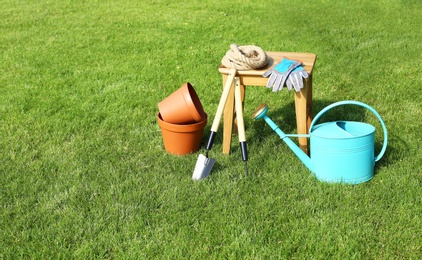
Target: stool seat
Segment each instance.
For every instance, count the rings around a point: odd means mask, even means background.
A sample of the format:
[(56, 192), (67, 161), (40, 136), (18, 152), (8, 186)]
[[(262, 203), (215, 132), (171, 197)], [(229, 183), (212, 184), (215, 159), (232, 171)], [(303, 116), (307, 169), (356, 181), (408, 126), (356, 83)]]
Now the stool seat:
[[(245, 91), (245, 86), (267, 86), (268, 78), (261, 77), (263, 73), (271, 69), (284, 58), (301, 61), (305, 70), (309, 73), (309, 77), (304, 80), (304, 86), (299, 93), (292, 90), (290, 91), (294, 93), (297, 129), (298, 134), (307, 134), (312, 120), (312, 74), (316, 59), (316, 54), (311, 53), (289, 52), (276, 52), (271, 51), (266, 52), (268, 59), (268, 63), (266, 67), (256, 70), (237, 71), (236, 77), (238, 77), (240, 81), (242, 93), (242, 101), (244, 101)], [(223, 140), (223, 154), (229, 154), (230, 150), (234, 113), (234, 89), (233, 87), (229, 94), (227, 102), (224, 111)], [(223, 86), (225, 85), (230, 69), (222, 65), (219, 68), (219, 72), (222, 74)], [(308, 139), (303, 137), (299, 138), (299, 147), (306, 153), (308, 153)], [(287, 89), (283, 90), (281, 91), (287, 91)]]

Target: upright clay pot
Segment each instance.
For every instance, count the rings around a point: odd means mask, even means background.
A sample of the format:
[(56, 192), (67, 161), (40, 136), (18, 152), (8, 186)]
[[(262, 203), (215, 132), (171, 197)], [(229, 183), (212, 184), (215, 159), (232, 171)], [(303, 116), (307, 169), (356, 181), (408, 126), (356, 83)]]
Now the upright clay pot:
[(204, 111), (201, 103), (197, 94), (192, 86), (189, 82), (185, 82), (181, 87), (159, 103), (158, 105), (161, 116), (164, 121), (169, 123), (176, 124), (189, 124), (201, 122), (206, 119), (206, 115)]
[(195, 152), (199, 150), (204, 129), (207, 123), (207, 115), (205, 112), (205, 119), (200, 122), (191, 124), (174, 124), (164, 121), (160, 113), (159, 112), (157, 120), (161, 130), (163, 140), (166, 151), (172, 154), (183, 155)]

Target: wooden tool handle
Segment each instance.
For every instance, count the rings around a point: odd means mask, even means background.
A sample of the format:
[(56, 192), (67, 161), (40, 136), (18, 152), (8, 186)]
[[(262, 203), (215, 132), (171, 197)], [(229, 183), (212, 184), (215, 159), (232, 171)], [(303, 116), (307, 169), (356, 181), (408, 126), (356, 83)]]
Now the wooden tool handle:
[(245, 130), (243, 115), (243, 110), (241, 92), (240, 80), (237, 76), (235, 79), (235, 105), (237, 122), (238, 128), (239, 142), (241, 150), (242, 155), (242, 159), (245, 163), (245, 171), (246, 177), (248, 174), (248, 170), (247, 165), (248, 157), (246, 141)]
[(243, 114), (243, 110), (241, 94), (240, 79), (236, 77), (235, 80), (235, 104), (236, 114), (237, 124), (238, 128), (239, 142), (245, 142), (246, 140), (245, 134), (245, 130)]
[(233, 83), (234, 78), (237, 72), (236, 69), (231, 69), (228, 75), (228, 78), (224, 87), (222, 95), (220, 99), (216, 114), (210, 131), (217, 132), (222, 115), (226, 104), (231, 87)]

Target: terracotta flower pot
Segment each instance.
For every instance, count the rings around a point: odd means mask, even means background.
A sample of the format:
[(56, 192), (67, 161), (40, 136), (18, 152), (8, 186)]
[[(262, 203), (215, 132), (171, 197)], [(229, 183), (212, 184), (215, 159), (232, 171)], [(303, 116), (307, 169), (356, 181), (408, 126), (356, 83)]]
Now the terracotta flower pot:
[(188, 82), (183, 84), (180, 88), (163, 100), (158, 104), (159, 110), (163, 120), (166, 122), (174, 124), (189, 124), (193, 123), (202, 122), (206, 117), (205, 113), (202, 106), (197, 94), (191, 84)]
[(203, 133), (207, 122), (207, 114), (205, 114), (205, 119), (198, 123), (188, 124), (174, 124), (163, 121), (161, 114), (159, 112), (157, 120), (161, 130), (163, 140), (166, 151), (172, 154), (183, 155), (195, 152), (199, 150)]

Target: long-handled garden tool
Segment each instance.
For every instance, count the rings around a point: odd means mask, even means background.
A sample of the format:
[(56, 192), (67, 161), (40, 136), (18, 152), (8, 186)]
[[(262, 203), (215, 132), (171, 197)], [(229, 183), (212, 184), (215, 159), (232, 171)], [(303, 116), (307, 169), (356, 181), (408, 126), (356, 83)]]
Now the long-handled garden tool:
[(248, 158), (246, 140), (243, 113), (241, 94), (240, 79), (236, 77), (234, 79), (236, 72), (235, 68), (230, 71), (229, 77), (224, 88), (222, 97), (221, 97), (216, 116), (214, 119), (209, 140), (206, 147), (206, 156), (200, 154), (197, 161), (192, 178), (192, 179), (199, 180), (207, 177), (211, 171), (213, 166), (215, 162), (215, 158), (209, 158), (208, 153), (212, 146), (216, 135), (224, 108), (230, 91), (234, 80), (235, 84), (235, 105), (237, 124), (238, 128), (239, 142), (242, 155), (242, 159), (245, 164), (245, 173), (247, 177), (248, 171), (247, 162)]
[(235, 105), (237, 124), (238, 128), (239, 142), (242, 155), (242, 160), (244, 161), (245, 167), (245, 173), (247, 177), (248, 175), (248, 170), (247, 163), (248, 157), (247, 152), (246, 139), (244, 123), (243, 114), (243, 110), (241, 94), (240, 79), (236, 77), (235, 80)]
[[(231, 68), (221, 96), (215, 117), (211, 129), (211, 133), (206, 148), (205, 156), (200, 154), (196, 163), (192, 179), (199, 180), (208, 176), (215, 162), (215, 158), (209, 158), (208, 154), (213, 144), (219, 125), (235, 76), (238, 70), (246, 70), (257, 69), (265, 66), (268, 62), (266, 54), (262, 49), (256, 46), (238, 46), (235, 44), (231, 44), (230, 49), (222, 59), (222, 63), (226, 68)], [(246, 176), (248, 173), (247, 162), (248, 158), (247, 153), (246, 144), (241, 97), (241, 92), (239, 79), (237, 77), (236, 84), (235, 95), (236, 111), (239, 135), (239, 140), (242, 153), (242, 159), (245, 163), (245, 168)]]
[(215, 162), (215, 158), (209, 158), (208, 155), (209, 151), (212, 147), (215, 138), (219, 127), (220, 122), (231, 88), (233, 84), (234, 78), (236, 74), (236, 69), (231, 69), (228, 76), (226, 83), (224, 87), (222, 95), (220, 99), (216, 114), (211, 128), (211, 132), (209, 138), (206, 148), (206, 152), (205, 156), (202, 154), (199, 155), (193, 174), (192, 179), (199, 180), (207, 177), (211, 171), (212, 168)]

